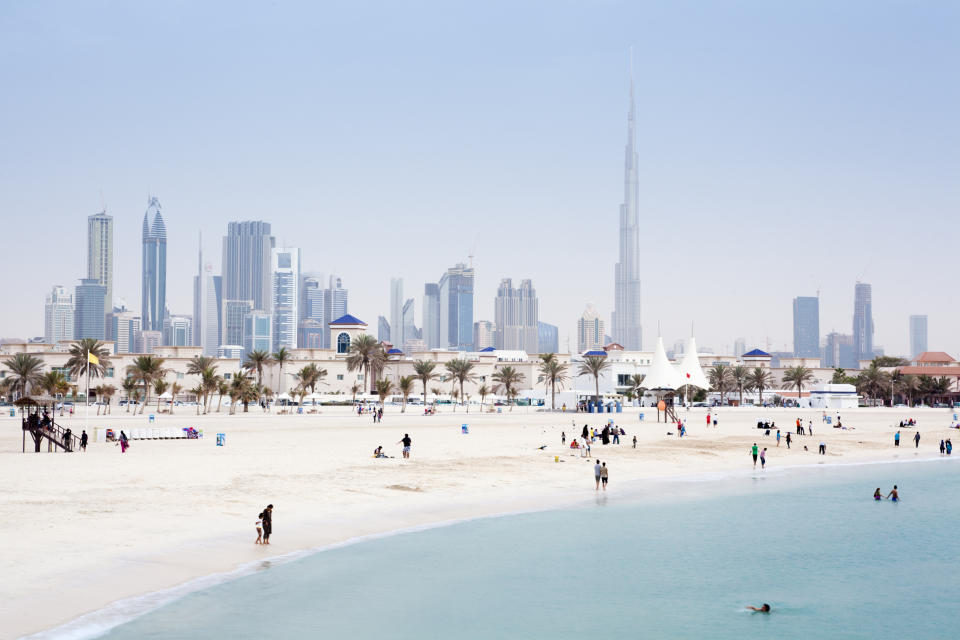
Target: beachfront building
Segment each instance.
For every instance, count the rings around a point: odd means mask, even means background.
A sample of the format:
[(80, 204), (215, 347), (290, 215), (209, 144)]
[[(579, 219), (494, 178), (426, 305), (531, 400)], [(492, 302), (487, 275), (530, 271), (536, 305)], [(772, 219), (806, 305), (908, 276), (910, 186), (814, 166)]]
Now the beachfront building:
[[(166, 246), (167, 242), (165, 225), (161, 213), (159, 200), (155, 197), (149, 197), (148, 206), (143, 218), (142, 235), (141, 323), (145, 330), (162, 330), (163, 318), (166, 308)], [(106, 289), (104, 285), (104, 295), (106, 298)]]
[(44, 339), (46, 343), (56, 345), (63, 341), (74, 340), (75, 307), (73, 295), (67, 292), (66, 288), (56, 284), (45, 298), (44, 321)]
[(800, 296), (793, 299), (793, 356), (808, 358), (812, 357), (819, 358), (820, 352), (819, 321), (819, 297)]
[(537, 353), (539, 348), (538, 321), (538, 301), (531, 279), (522, 280), (519, 287), (514, 288), (511, 278), (505, 278), (500, 282), (495, 300), (495, 347), (500, 350), (522, 350), (528, 353)]
[(473, 339), (474, 295), (474, 269), (463, 263), (458, 263), (443, 274), (438, 285), (440, 296), (440, 339), (439, 348), (447, 348), (459, 351), (470, 351), (474, 350)]
[(297, 340), (299, 319), (300, 285), (300, 250), (296, 248), (274, 248), (271, 257), (271, 310), (273, 326), (273, 349), (285, 348), (289, 350), (297, 348)]
[(105, 324), (106, 318), (104, 304), (107, 288), (96, 279), (86, 278), (80, 280), (80, 284), (75, 287), (74, 298), (74, 339), (91, 338), (104, 341), (106, 335)]
[(911, 315), (909, 319), (909, 329), (910, 357), (915, 358), (927, 351), (928, 346), (927, 335), (927, 327), (928, 319), (926, 315)]
[(104, 211), (88, 217), (88, 234), (87, 257), (88, 264), (87, 278), (95, 279), (105, 287), (105, 296), (104, 309), (112, 309), (113, 303), (114, 224), (113, 218)]

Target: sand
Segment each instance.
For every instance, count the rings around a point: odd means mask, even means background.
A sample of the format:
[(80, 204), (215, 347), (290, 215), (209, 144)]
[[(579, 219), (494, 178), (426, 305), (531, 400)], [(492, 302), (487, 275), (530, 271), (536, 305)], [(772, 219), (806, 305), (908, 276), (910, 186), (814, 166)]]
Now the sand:
[[(610, 415), (543, 413), (521, 408), (497, 414), (445, 410), (434, 417), (388, 405), (381, 425), (342, 408), (323, 408), (319, 415), (267, 415), (252, 406), (249, 414), (195, 416), (192, 408), (181, 408), (175, 416), (159, 416), (157, 427), (203, 427), (203, 440), (136, 441), (125, 455), (113, 444), (92, 444), (86, 454), (22, 454), (19, 418), (0, 418), (0, 533), (4, 542), (0, 550), (0, 617), (0, 637), (16, 637), (48, 629), (124, 598), (168, 588), (202, 576), (300, 550), (401, 528), (505, 512), (570, 505), (594, 494), (592, 463), (560, 444), (561, 430), (572, 438), (587, 424), (598, 427), (611, 417), (629, 433), (618, 446), (593, 445), (593, 454), (610, 466), (610, 492), (632, 490), (644, 479), (722, 472), (753, 473), (749, 450), (753, 442), (768, 448), (768, 470), (789, 466), (925, 459), (939, 456), (939, 439), (960, 435), (950, 428), (951, 409), (862, 409), (842, 411), (845, 432), (822, 424), (820, 410), (721, 408), (718, 428), (704, 428), (706, 409), (691, 409), (687, 415), (689, 435), (680, 440), (646, 408), (646, 421), (639, 422), (637, 409)], [(815, 436), (797, 436), (791, 451), (755, 428), (758, 418), (774, 419), (785, 433), (798, 416), (813, 420)], [(273, 545), (254, 546), (256, 516), (267, 503), (275, 504)], [(90, 425), (124, 428), (147, 426), (147, 418), (114, 408), (113, 416), (90, 417)], [(893, 448), (895, 425), (908, 416), (916, 417), (922, 438), (919, 450), (913, 448), (913, 429), (904, 429), (900, 448)], [(413, 437), (412, 459), (401, 460), (399, 440), (407, 432)], [(84, 426), (83, 416), (61, 420), (78, 434)], [(371, 452), (380, 444), (393, 459), (372, 459)], [(215, 433), (226, 433), (226, 446), (216, 447)], [(821, 439), (827, 444), (827, 456), (816, 454)], [(470, 434), (460, 433), (463, 422), (470, 423)], [(640, 441), (636, 450), (630, 444), (635, 433)]]

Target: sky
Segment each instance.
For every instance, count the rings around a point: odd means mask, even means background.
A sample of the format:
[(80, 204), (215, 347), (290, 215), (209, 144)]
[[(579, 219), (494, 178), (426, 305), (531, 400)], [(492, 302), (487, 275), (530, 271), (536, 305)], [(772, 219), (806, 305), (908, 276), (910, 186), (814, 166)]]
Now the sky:
[(472, 254), (476, 275), (476, 319), (493, 319), (493, 301), (500, 278), (532, 279), (540, 297), (540, 320), (560, 326), (560, 349), (576, 348), (575, 322), (589, 301), (609, 320), (613, 299), (619, 208), (622, 198), (631, 47), (638, 114), (644, 348), (652, 348), (659, 329), (667, 345), (695, 330), (699, 345), (728, 353), (738, 336), (761, 348), (792, 350), (792, 297), (821, 294), (821, 331), (851, 332), (855, 281), (873, 284), (875, 343), (894, 355), (908, 352), (908, 315), (929, 314), (930, 347), (960, 356), (955, 268), (960, 198), (960, 5), (954, 2), (684, 0), (667, 2), (7, 2), (0, 4), (0, 210), (4, 223), (1, 337), (43, 335), (43, 297), (55, 283), (72, 288), (86, 272), (86, 218), (104, 207), (116, 220), (115, 296), (140, 309), (140, 227), (149, 194), (159, 198), (168, 233), (167, 301), (172, 313), (190, 313), (200, 231), (207, 260), (219, 269), (222, 237), (230, 220), (269, 220), (280, 245), (301, 247), (304, 270), (338, 274), (350, 292), (350, 310), (376, 330), (377, 315), (389, 316), (389, 279), (402, 276), (420, 326), (422, 286)]

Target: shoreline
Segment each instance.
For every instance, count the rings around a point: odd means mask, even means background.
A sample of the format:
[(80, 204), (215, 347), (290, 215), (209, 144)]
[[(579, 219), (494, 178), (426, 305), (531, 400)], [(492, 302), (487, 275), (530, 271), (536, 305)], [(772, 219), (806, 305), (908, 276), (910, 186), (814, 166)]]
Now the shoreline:
[[(60, 625), (21, 637), (21, 640), (45, 640), (55, 638), (82, 640), (98, 637), (121, 625), (196, 592), (322, 553), (394, 536), (411, 534), (483, 520), (554, 511), (584, 509), (594, 506), (601, 494), (594, 492), (593, 499), (583, 497), (571, 504), (551, 502), (539, 506), (478, 513), (447, 520), (430, 521), (410, 526), (361, 534), (333, 542), (286, 552), (263, 559), (248, 561), (225, 571), (196, 576), (182, 583), (155, 591), (121, 598)], [(615, 500), (658, 503), (675, 500), (694, 501), (709, 499), (701, 494), (691, 495), (681, 490), (666, 496), (645, 494), (636, 484), (654, 483), (660, 488), (672, 486), (676, 489), (713, 481), (730, 483), (738, 480), (755, 479), (757, 472), (752, 470), (706, 471), (686, 475), (662, 476), (626, 481), (627, 493), (617, 492)], [(852, 468), (900, 464), (917, 465), (950, 461), (949, 457), (929, 457), (910, 460), (877, 460), (800, 464), (778, 468), (775, 477), (783, 477), (798, 473), (811, 473), (821, 470), (836, 472)], [(742, 493), (728, 484), (722, 492), (711, 486), (712, 494), (737, 495)], [(555, 490), (535, 497), (539, 500), (549, 496), (557, 498)]]

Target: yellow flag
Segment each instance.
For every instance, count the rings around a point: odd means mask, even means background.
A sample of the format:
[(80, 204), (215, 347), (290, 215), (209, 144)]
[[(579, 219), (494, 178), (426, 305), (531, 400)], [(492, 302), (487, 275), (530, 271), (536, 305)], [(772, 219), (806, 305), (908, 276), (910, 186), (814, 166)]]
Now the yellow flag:
[(99, 364), (99, 360), (96, 356), (89, 352), (88, 353), (88, 362), (97, 365)]

